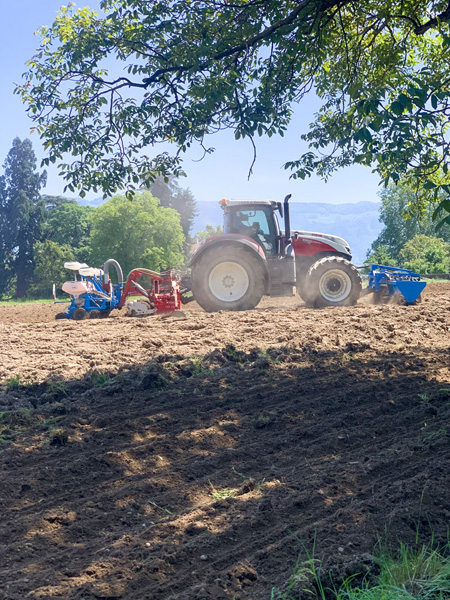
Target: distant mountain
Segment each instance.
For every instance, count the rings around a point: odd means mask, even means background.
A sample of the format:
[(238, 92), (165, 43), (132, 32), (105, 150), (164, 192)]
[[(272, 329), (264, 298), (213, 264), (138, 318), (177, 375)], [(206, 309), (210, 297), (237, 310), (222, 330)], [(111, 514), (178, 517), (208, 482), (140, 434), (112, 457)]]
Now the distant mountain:
[[(315, 203), (311, 202), (305, 203), (294, 202), (290, 203), (291, 225), (293, 229), (332, 234), (344, 238), (349, 244), (353, 253), (353, 263), (362, 264), (365, 260), (367, 251), (381, 231), (383, 226), (379, 221), (379, 211), (380, 203), (362, 201), (357, 203), (337, 204)], [(195, 219), (193, 227), (193, 232), (204, 230), (207, 224), (215, 226), (222, 224), (223, 214), (218, 202), (197, 201), (198, 214)]]
[(106, 199), (108, 198), (104, 199), (103, 197), (99, 197), (92, 200), (88, 200), (84, 198), (76, 198), (76, 200), (79, 205), (86, 206), (90, 206), (95, 208), (101, 205), (108, 200)]

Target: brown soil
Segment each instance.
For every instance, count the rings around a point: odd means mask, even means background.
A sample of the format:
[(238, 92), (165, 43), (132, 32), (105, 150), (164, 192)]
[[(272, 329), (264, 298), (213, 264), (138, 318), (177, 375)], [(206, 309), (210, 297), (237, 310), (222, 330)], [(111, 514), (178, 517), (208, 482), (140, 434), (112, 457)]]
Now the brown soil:
[[(313, 552), (336, 582), (353, 573), (364, 574), (374, 566), (373, 550), (378, 538), (394, 542), (428, 541), (432, 533), (437, 544), (446, 540), (449, 519), (450, 379), (449, 361), (450, 284), (428, 285), (421, 305), (408, 307), (359, 304), (354, 308), (307, 310), (297, 298), (276, 303), (267, 299), (254, 312), (205, 314), (193, 304), (186, 307), (186, 318), (116, 318), (78, 322), (52, 320), (59, 307), (41, 305), (0, 308), (0, 474), (0, 598), (14, 600), (50, 598), (148, 600), (269, 600), (272, 589), (285, 590), (300, 551)], [(290, 592), (294, 598), (310, 597), (300, 590), (311, 583), (297, 582)]]

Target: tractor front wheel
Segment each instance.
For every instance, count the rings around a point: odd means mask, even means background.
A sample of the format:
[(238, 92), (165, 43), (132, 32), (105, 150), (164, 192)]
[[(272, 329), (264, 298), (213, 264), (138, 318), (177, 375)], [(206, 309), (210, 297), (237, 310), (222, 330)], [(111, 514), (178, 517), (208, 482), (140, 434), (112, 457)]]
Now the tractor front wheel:
[(231, 310), (235, 311), (250, 310), (257, 306), (265, 292), (266, 285), (264, 268), (259, 259), (246, 250), (238, 248), (225, 248), (221, 247), (207, 253), (199, 259), (193, 270), (192, 285), (195, 300), (206, 312), (214, 312), (220, 310)]
[(350, 306), (355, 304), (360, 296), (362, 287), (360, 274), (354, 265), (345, 259), (340, 257), (325, 257), (312, 265), (308, 271), (307, 280), (307, 297), (305, 300), (308, 305), (316, 307), (339, 306)]

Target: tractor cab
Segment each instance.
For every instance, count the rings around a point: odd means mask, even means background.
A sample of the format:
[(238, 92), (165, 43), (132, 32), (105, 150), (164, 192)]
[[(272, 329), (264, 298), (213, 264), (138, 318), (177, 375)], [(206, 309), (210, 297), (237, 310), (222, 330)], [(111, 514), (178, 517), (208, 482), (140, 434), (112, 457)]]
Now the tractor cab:
[(261, 200), (255, 201), (227, 200), (223, 200), (221, 204), (224, 211), (224, 234), (237, 234), (244, 235), (253, 239), (263, 248), (267, 258), (279, 256), (281, 253), (281, 234), (275, 213), (278, 209), (282, 215), (281, 204), (276, 202)]

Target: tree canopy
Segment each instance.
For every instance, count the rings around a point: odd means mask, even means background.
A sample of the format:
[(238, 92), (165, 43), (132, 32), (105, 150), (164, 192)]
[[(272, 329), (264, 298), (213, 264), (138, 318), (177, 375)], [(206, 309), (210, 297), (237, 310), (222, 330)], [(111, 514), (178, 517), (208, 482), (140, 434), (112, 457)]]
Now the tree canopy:
[(64, 262), (73, 261), (75, 257), (73, 253), (73, 249), (68, 245), (61, 245), (53, 241), (47, 239), (42, 242), (36, 242), (34, 253), (35, 266), (32, 283), (29, 290), (28, 295), (39, 298), (51, 298), (53, 284), (55, 284), (58, 292), (63, 284), (70, 276), (64, 266)]
[(158, 200), (147, 191), (136, 194), (132, 203), (123, 196), (117, 195), (94, 210), (92, 214), (92, 227), (90, 239), (91, 251), (90, 261), (95, 266), (101, 266), (108, 258), (114, 258), (121, 264), (125, 276), (133, 269), (137, 267), (144, 267), (158, 271), (183, 262), (182, 246), (184, 241), (179, 215), (174, 209), (160, 207)]
[(223, 228), (221, 225), (217, 226), (213, 226), (213, 225), (208, 224), (205, 226), (205, 230), (198, 231), (195, 235), (195, 239), (198, 241), (202, 241), (214, 236), (218, 235), (223, 234)]
[(72, 204), (76, 205), (77, 203), (76, 199), (70, 198), (71, 199), (61, 196), (56, 196), (43, 194), (42, 197), (45, 203), (45, 207), (46, 211), (51, 211), (58, 208), (62, 205), (67, 204)]
[(94, 208), (87, 206), (81, 206), (75, 203), (65, 202), (47, 211), (46, 220), (43, 226), (43, 238), (56, 243), (60, 246), (69, 246), (77, 260), (83, 262), (88, 261), (90, 250), (89, 246), (90, 242), (89, 238), (91, 229), (92, 216)]
[[(434, 193), (450, 193), (448, 120), (450, 112), (450, 37), (449, 33), (450, 3), (446, 0), (284, 0), (159, 0), (102, 0), (103, 15), (88, 8), (63, 7), (52, 26), (40, 28), (41, 45), (29, 63), (24, 84), (18, 88), (48, 152), (47, 162), (59, 162), (70, 190), (102, 189), (106, 195), (121, 187), (132, 189), (142, 182), (181, 171), (181, 154), (194, 142), (211, 152), (209, 135), (223, 129), (233, 129), (236, 138), (247, 137), (254, 143), (257, 136), (283, 134), (291, 119), (293, 106), (313, 89), (322, 104), (311, 127), (303, 136), (311, 150), (284, 165), (296, 177), (303, 178), (314, 172), (326, 178), (336, 168), (355, 163), (372, 166), (385, 182), (402, 180), (419, 193), (415, 202), (421, 204)], [(450, 210), (450, 201), (444, 200), (441, 209)], [(160, 143), (170, 143), (157, 151)]]
[(422, 234), (418, 234), (405, 244), (400, 253), (400, 259), (404, 267), (421, 274), (438, 273), (448, 273), (450, 268), (450, 245), (440, 238), (431, 237)]
[(169, 208), (173, 208), (180, 214), (180, 221), (186, 241), (190, 241), (191, 231), (193, 224), (195, 215), (197, 214), (195, 198), (190, 190), (181, 188), (175, 177), (172, 175), (165, 181), (163, 177), (159, 177), (148, 185), (148, 188), (154, 197), (158, 198), (162, 207)]
[(26, 295), (34, 271), (34, 245), (40, 239), (42, 223), (44, 219), (45, 202), (40, 195), (40, 188), (46, 184), (46, 172), (40, 173), (36, 172), (36, 157), (29, 139), (21, 140), (16, 137), (4, 163), (4, 173), (0, 178), (0, 294), (8, 294), (13, 292), (18, 299)]
[(433, 210), (432, 206), (427, 206), (418, 214), (410, 211), (415, 199), (414, 191), (403, 185), (398, 185), (391, 185), (380, 192), (381, 203), (379, 220), (384, 226), (381, 232), (374, 241), (368, 253), (370, 261), (382, 264), (392, 264), (392, 260), (396, 264), (400, 258), (400, 252), (407, 242), (418, 235), (441, 238), (450, 243), (450, 226), (446, 224), (436, 232), (435, 224), (432, 219)]

